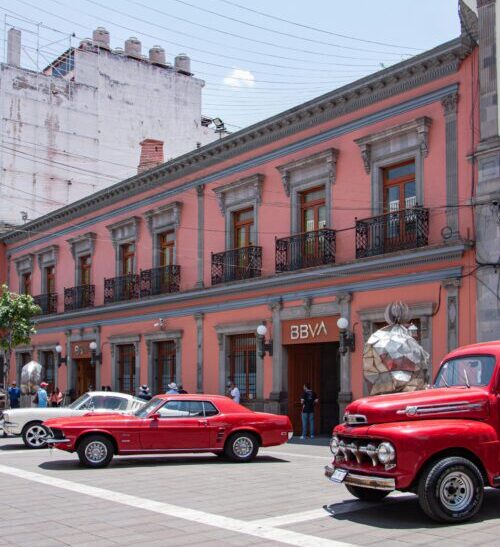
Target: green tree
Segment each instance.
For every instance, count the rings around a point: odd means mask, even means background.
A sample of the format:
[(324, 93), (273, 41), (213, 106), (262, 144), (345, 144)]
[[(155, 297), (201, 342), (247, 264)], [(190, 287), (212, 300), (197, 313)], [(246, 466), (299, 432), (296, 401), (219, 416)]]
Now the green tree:
[(3, 373), (4, 387), (7, 387), (11, 357), (13, 348), (22, 344), (29, 344), (32, 335), (36, 333), (33, 317), (41, 312), (41, 308), (35, 304), (32, 296), (28, 295), (20, 295), (9, 291), (8, 285), (2, 285), (0, 299), (0, 349), (3, 354), (3, 359), (4, 365), (2, 373)]

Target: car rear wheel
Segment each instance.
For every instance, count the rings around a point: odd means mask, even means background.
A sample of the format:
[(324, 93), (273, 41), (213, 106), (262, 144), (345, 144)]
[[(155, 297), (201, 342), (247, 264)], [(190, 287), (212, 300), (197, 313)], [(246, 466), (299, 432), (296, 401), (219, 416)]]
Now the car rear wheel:
[(259, 445), (258, 439), (252, 433), (244, 432), (236, 433), (230, 436), (226, 443), (224, 453), (231, 460), (237, 462), (248, 462), (254, 459), (258, 453)]
[(370, 501), (374, 502), (379, 501), (385, 498), (390, 492), (388, 491), (349, 485), (345, 484), (346, 487), (350, 494), (359, 499), (363, 501)]
[(430, 518), (439, 522), (446, 522), (453, 523), (465, 521), (475, 515), (482, 505), (484, 489), (484, 484), (481, 472), (475, 464), (469, 460), (461, 457), (447, 457), (435, 463), (427, 468), (421, 477), (418, 488), (418, 495), (421, 508)]
[(100, 435), (92, 435), (83, 439), (80, 443), (77, 450), (80, 462), (87, 467), (94, 468), (98, 468), (107, 466), (113, 458), (114, 452), (114, 448), (112, 442), (104, 436)]
[(47, 444), (44, 439), (48, 434), (47, 429), (43, 426), (41, 422), (31, 422), (24, 427), (22, 434), (23, 441), (26, 447), (30, 449), (39, 449), (47, 447)]

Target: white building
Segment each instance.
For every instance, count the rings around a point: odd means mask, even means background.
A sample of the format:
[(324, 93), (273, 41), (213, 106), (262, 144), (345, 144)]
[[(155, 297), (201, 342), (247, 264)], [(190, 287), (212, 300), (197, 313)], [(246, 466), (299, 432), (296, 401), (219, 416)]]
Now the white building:
[(111, 49), (109, 33), (101, 27), (94, 31), (92, 40), (81, 41), (79, 48), (70, 48), (41, 72), (21, 68), (21, 31), (10, 28), (8, 35), (7, 62), (0, 65), (0, 107), (1, 111), (0, 150), (0, 223), (20, 224), (24, 218), (33, 219), (137, 173), (141, 153), (141, 141), (158, 144), (155, 162), (148, 158), (147, 168), (192, 150), (215, 139), (218, 135), (208, 126), (212, 120), (202, 117), (201, 108), (203, 81), (194, 77), (190, 71), (190, 59), (184, 53), (176, 56), (173, 66), (166, 62), (164, 50), (158, 46), (151, 48), (148, 57), (141, 55), (141, 43), (134, 37), (126, 41), (123, 48)]

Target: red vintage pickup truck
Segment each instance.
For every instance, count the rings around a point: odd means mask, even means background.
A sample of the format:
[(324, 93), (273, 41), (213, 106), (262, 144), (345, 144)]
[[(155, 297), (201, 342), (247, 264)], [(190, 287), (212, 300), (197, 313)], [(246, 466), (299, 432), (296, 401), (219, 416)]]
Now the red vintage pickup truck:
[(325, 475), (334, 483), (343, 483), (351, 494), (363, 500), (379, 501), (395, 490), (417, 493), (421, 508), (432, 519), (442, 522), (461, 522), (470, 518), (482, 507), (484, 487), (500, 488), (500, 341), (462, 347), (448, 354), (442, 362), (432, 387), (427, 390), (362, 398), (348, 405), (344, 418), (344, 423), (334, 428), (330, 446), (334, 459), (331, 466), (325, 467)]

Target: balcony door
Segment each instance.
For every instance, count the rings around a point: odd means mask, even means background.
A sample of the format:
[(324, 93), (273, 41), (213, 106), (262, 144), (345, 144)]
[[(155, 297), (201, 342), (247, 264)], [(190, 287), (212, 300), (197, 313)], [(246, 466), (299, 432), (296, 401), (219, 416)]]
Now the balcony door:
[(44, 268), (44, 285), (45, 293), (50, 294), (55, 294), (55, 266), (49, 266)]
[(251, 257), (250, 253), (242, 250), (253, 245), (254, 219), (254, 213), (253, 208), (248, 208), (233, 213), (233, 245), (234, 249), (242, 249), (241, 251), (228, 255), (228, 266), (227, 270), (228, 274), (234, 268), (231, 278), (237, 280), (249, 277), (248, 272), (252, 265)]
[(388, 247), (392, 246), (399, 241), (410, 241), (415, 238), (416, 230), (416, 217), (410, 210), (416, 206), (415, 161), (411, 161), (388, 167), (383, 171), (384, 191), (384, 212), (386, 215), (385, 232), (384, 237)]
[(326, 218), (325, 187), (317, 187), (300, 194), (301, 213), (301, 230), (303, 234), (300, 248), (295, 247), (292, 259), (295, 269), (317, 264), (316, 258), (323, 255), (325, 242), (322, 234), (317, 232), (326, 227)]
[(135, 353), (135, 347), (132, 343), (118, 346), (118, 361), (117, 365), (118, 377), (118, 391), (125, 393), (134, 394), (135, 392), (135, 362), (136, 358)]
[(170, 266), (174, 264), (175, 245), (175, 233), (173, 230), (162, 233), (158, 235), (158, 243), (159, 259), (158, 263), (159, 267), (163, 267)]
[(134, 273), (135, 265), (135, 243), (129, 243), (120, 246), (120, 275), (124, 276)]

